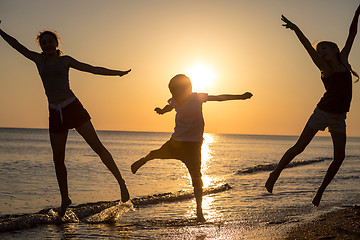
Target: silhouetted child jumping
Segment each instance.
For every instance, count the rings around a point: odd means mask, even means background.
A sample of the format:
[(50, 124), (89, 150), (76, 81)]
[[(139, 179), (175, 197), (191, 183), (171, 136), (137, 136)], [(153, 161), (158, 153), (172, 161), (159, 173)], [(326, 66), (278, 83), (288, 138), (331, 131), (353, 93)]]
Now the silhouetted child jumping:
[(198, 93), (192, 92), (192, 85), (189, 77), (183, 74), (178, 74), (169, 81), (169, 89), (173, 97), (168, 100), (168, 104), (163, 108), (156, 108), (155, 111), (159, 114), (163, 114), (172, 111), (174, 108), (176, 112), (175, 124), (175, 128), (171, 138), (160, 148), (149, 153), (148, 155), (133, 163), (131, 167), (132, 172), (135, 174), (139, 168), (149, 161), (155, 159), (177, 159), (182, 161), (187, 167), (191, 177), (197, 206), (197, 221), (204, 222), (205, 220), (202, 211), (202, 189), (203, 183), (201, 177), (201, 148), (203, 140), (204, 122), (202, 111), (202, 103), (209, 101), (244, 100), (252, 97), (251, 93), (247, 92), (241, 95), (222, 95), (212, 96), (205, 93)]

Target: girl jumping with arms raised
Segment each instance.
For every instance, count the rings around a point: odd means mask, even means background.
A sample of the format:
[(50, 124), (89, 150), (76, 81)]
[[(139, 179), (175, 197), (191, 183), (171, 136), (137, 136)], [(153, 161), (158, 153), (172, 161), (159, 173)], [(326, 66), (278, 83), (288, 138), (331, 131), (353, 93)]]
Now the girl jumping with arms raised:
[(298, 38), (309, 54), (314, 63), (319, 69), (321, 73), (321, 78), (326, 90), (326, 91), (308, 121), (303, 131), (295, 145), (286, 152), (278, 164), (276, 168), (270, 175), (265, 185), (268, 192), (272, 193), (274, 185), (284, 168), (299, 154), (305, 149), (319, 130), (324, 130), (327, 126), (333, 140), (334, 158), (328, 169), (323, 181), (313, 199), (312, 203), (317, 207), (320, 203), (323, 193), (338, 171), (345, 157), (346, 133), (346, 127), (345, 123), (346, 115), (349, 110), (352, 97), (352, 74), (357, 78), (356, 83), (359, 79), (359, 76), (352, 68), (348, 61), (348, 57), (356, 35), (357, 31), (358, 20), (360, 12), (360, 5), (356, 11), (350, 27), (349, 34), (344, 47), (341, 51), (335, 43), (326, 41), (319, 42), (315, 49), (298, 27), (284, 16), (282, 16), (283, 26), (294, 31)]
[(59, 213), (61, 217), (65, 214), (67, 207), (72, 203), (68, 193), (67, 174), (65, 163), (65, 148), (69, 129), (75, 128), (77, 131), (100, 157), (102, 161), (115, 177), (119, 184), (121, 192), (121, 199), (123, 203), (129, 200), (129, 194), (124, 181), (117, 166), (108, 150), (101, 143), (90, 120), (90, 116), (70, 88), (69, 83), (69, 68), (73, 68), (82, 71), (100, 75), (121, 76), (125, 75), (131, 71), (125, 71), (113, 70), (101, 67), (95, 67), (85, 63), (80, 62), (69, 56), (62, 56), (61, 52), (58, 48), (59, 44), (59, 37), (55, 32), (49, 31), (42, 31), (37, 37), (37, 41), (43, 51), (39, 53), (31, 51), (21, 44), (14, 38), (5, 33), (0, 27), (0, 35), (6, 42), (24, 56), (35, 63), (43, 83), (49, 106), (49, 125), (50, 139), (57, 178), (62, 200), (61, 207)]

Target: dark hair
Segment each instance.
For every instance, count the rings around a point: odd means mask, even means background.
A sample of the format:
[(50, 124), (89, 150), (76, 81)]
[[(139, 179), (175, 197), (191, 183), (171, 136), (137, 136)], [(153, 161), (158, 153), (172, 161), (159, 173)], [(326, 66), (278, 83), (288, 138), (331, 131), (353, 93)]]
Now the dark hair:
[(177, 87), (181, 85), (183, 85), (181, 86), (187, 85), (192, 88), (192, 86), (190, 78), (184, 74), (178, 74), (172, 78), (169, 83), (168, 86), (170, 90), (171, 91), (175, 89)]
[(316, 49), (319, 45), (324, 44), (326, 44), (337, 50), (337, 56), (339, 61), (350, 71), (352, 75), (356, 77), (358, 79), (354, 82), (358, 82), (359, 81), (359, 77), (358, 73), (353, 70), (351, 65), (347, 62), (343, 62), (341, 58), (340, 57), (340, 50), (337, 44), (333, 42), (329, 41), (321, 41), (316, 45)]
[[(36, 41), (39, 46), (41, 46), (41, 40), (44, 35), (47, 34), (51, 35), (55, 40), (57, 44), (57, 48), (58, 47), (60, 42), (61, 42), (61, 40), (57, 32), (56, 31), (44, 30), (40, 32), (39, 33), (36, 38)], [(62, 55), (62, 51), (59, 49), (57, 49), (56, 52), (58, 56)], [(44, 55), (44, 53), (41, 54)]]

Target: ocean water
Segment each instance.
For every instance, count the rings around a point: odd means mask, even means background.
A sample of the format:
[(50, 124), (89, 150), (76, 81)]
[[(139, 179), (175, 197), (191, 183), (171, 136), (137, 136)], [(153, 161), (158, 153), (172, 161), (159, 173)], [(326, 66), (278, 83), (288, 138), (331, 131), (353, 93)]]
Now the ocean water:
[(98, 131), (99, 137), (112, 154), (128, 186), (133, 203), (119, 204), (120, 194), (116, 180), (102, 163), (98, 157), (75, 131), (70, 131), (66, 151), (70, 196), (73, 202), (68, 221), (60, 222), (56, 217), (56, 209), (61, 203), (53, 163), (48, 131), (40, 129), (12, 129), (0, 128), (0, 232), (0, 239), (25, 239), (29, 238), (50, 239), (256, 239), (281, 239), (289, 228), (296, 224), (309, 220), (325, 212), (350, 205), (359, 204), (360, 194), (360, 138), (347, 138), (347, 156), (340, 170), (326, 191), (318, 208), (312, 207), (311, 200), (321, 182), (332, 159), (332, 142), (330, 137), (315, 137), (306, 150), (296, 158), (292, 167), (285, 169), (274, 188), (274, 194), (268, 194), (265, 190), (264, 185), (269, 173), (279, 160), (285, 151), (296, 142), (298, 136), (275, 136), (204, 134), (202, 169), (204, 185), (210, 192), (203, 197), (203, 208), (206, 222), (201, 224), (195, 221), (195, 200), (191, 197), (192, 188), (190, 178), (184, 165), (178, 160), (154, 160), (142, 167), (135, 175), (131, 173), (130, 167), (132, 163), (147, 154), (151, 150), (159, 148), (172, 135), (168, 133)]

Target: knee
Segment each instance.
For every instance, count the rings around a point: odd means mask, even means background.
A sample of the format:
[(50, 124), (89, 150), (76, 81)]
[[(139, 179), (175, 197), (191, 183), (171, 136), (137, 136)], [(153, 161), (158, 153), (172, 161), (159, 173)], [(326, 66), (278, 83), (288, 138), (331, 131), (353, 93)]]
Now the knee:
[(53, 160), (56, 166), (57, 165), (64, 164), (65, 156), (65, 151), (59, 151), (53, 150)]
[(148, 156), (151, 158), (151, 157), (155, 157), (157, 154), (158, 150), (153, 150), (149, 152)]
[(194, 195), (196, 199), (201, 200), (201, 199), (203, 195), (203, 191), (202, 186), (197, 186), (195, 187), (194, 185)]
[(109, 153), (105, 147), (101, 144), (96, 144), (98, 145), (92, 146), (91, 147), (95, 153), (99, 155), (100, 156), (102, 156), (106, 154), (110, 154)]
[(53, 158), (53, 160), (55, 167), (56, 170), (66, 169), (65, 163), (65, 159), (64, 155), (54, 155)]
[(334, 160), (342, 163), (345, 158), (345, 151), (343, 150), (341, 151), (335, 151), (334, 154)]
[(162, 158), (161, 154), (158, 154), (161, 152), (158, 150), (152, 150), (145, 158), (145, 159), (150, 160), (158, 158)]
[(294, 155), (298, 155), (302, 153), (305, 149), (305, 147), (300, 145), (295, 145), (289, 149), (289, 153), (290, 152)]
[(192, 184), (194, 188), (195, 192), (202, 191), (203, 183), (201, 176), (197, 177), (193, 177), (192, 180)]

